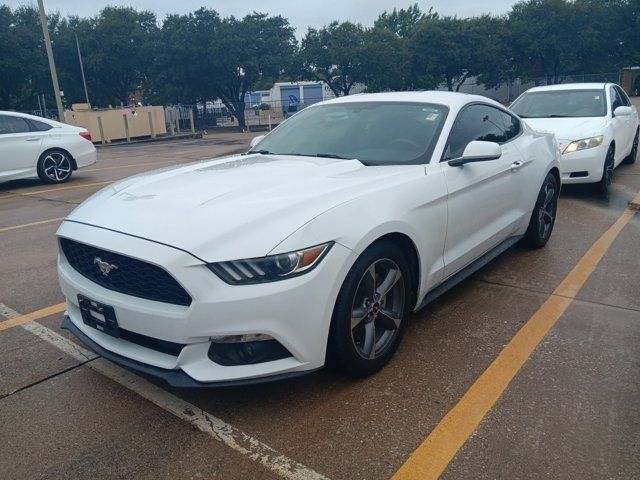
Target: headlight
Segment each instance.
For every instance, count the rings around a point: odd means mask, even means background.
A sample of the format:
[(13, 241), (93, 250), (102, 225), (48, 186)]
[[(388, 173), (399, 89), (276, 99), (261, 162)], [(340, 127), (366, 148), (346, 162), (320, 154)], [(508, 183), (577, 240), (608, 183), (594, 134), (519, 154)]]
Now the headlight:
[(227, 283), (235, 285), (271, 282), (293, 277), (310, 271), (319, 263), (329, 250), (334, 242), (329, 242), (324, 244), (293, 252), (257, 258), (220, 262), (207, 264), (207, 267)]
[(603, 136), (594, 137), (573, 141), (564, 149), (563, 154), (566, 154), (597, 147), (601, 145), (603, 141)]

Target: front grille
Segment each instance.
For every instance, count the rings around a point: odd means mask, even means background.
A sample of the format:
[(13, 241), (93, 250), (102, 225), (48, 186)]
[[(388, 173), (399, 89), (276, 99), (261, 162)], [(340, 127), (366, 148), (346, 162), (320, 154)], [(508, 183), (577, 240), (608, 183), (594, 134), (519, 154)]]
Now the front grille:
[[(159, 267), (140, 260), (94, 247), (61, 237), (60, 242), (62, 250), (69, 264), (79, 273), (90, 280), (105, 288), (136, 297), (167, 303), (185, 306), (190, 305), (192, 299), (182, 286), (167, 272)], [(97, 263), (101, 261), (113, 266), (107, 275), (103, 274)]]

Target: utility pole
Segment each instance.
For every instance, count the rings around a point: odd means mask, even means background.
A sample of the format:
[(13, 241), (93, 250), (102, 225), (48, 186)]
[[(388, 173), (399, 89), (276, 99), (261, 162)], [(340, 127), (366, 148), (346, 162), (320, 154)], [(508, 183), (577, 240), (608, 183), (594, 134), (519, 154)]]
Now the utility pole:
[(48, 28), (47, 20), (43, 4), (43, 0), (38, 0), (40, 19), (44, 37), (45, 43), (51, 74), (54, 91), (58, 113), (58, 120), (64, 123), (64, 114), (60, 92), (54, 59), (51, 44)]
[(80, 49), (78, 38), (76, 33), (75, 35), (74, 33), (76, 42), (79, 61), (84, 88), (86, 100), (86, 103), (90, 105), (90, 104), (87, 87), (85, 77)]

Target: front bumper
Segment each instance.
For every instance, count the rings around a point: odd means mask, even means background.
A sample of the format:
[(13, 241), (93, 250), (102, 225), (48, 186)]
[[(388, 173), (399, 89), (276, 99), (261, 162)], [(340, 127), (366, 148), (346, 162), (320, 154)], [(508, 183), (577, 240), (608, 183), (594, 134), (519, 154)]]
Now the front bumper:
[(102, 357), (130, 370), (165, 382), (169, 385), (176, 388), (192, 388), (233, 387), (260, 384), (295, 378), (314, 372), (316, 370), (308, 370), (281, 374), (244, 380), (234, 380), (210, 383), (199, 382), (190, 377), (181, 370), (170, 370), (160, 368), (140, 362), (131, 359), (114, 353), (102, 347), (85, 334), (72, 322), (68, 316), (65, 316), (61, 328), (69, 331), (93, 351)]
[[(354, 252), (336, 243), (317, 268), (307, 274), (283, 281), (256, 285), (234, 286), (224, 283), (199, 260), (183, 251), (143, 239), (91, 226), (65, 221), (59, 229), (58, 235), (164, 267), (187, 290), (193, 300), (190, 306), (181, 306), (143, 299), (106, 289), (83, 276), (71, 267), (61, 251), (58, 258), (59, 280), (68, 305), (66, 326), (81, 340), (102, 355), (126, 367), (163, 379), (173, 385), (186, 387), (225, 385), (265, 378), (269, 380), (288, 377), (321, 368), (324, 364), (329, 326), (337, 294), (345, 276), (357, 256)], [(291, 352), (291, 357), (266, 362), (243, 365), (223, 366), (212, 361), (208, 355), (213, 336), (256, 334), (269, 334)], [(165, 353), (109, 335), (85, 324), (82, 319), (78, 298), (79, 294), (113, 307), (120, 328), (145, 336), (185, 345), (177, 356)]]
[(564, 184), (587, 183), (594, 183), (599, 182), (602, 178), (605, 158), (607, 153), (607, 148), (604, 144), (598, 147), (575, 152), (568, 154), (563, 154), (560, 161), (561, 167), (561, 182)]

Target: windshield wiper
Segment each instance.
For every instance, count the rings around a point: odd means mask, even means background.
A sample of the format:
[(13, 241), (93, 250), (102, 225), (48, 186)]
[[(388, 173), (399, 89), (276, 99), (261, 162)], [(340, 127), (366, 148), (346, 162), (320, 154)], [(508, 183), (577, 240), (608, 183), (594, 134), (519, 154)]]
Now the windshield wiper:
[(251, 150), (246, 153), (248, 154), (259, 154), (263, 155), (272, 154), (274, 153), (267, 150)]
[(572, 116), (568, 115), (564, 115), (552, 114), (554, 115), (550, 115), (546, 118), (573, 118)]
[(326, 158), (341, 159), (348, 160), (352, 160), (352, 158), (349, 158), (334, 154), (324, 153), (318, 153), (314, 155), (317, 157)]

